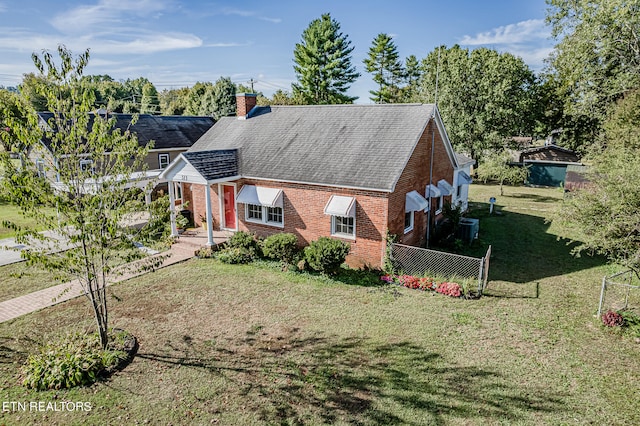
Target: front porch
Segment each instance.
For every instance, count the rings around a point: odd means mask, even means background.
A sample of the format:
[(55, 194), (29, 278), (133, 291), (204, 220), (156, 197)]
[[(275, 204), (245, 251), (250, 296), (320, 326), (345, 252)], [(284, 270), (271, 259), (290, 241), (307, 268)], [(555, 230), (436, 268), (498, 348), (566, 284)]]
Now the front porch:
[[(194, 250), (205, 247), (210, 246), (209, 241), (208, 231), (201, 227), (189, 228), (177, 236), (179, 242), (188, 244), (194, 246)], [(212, 240), (215, 245), (221, 244), (225, 242), (233, 235), (234, 231), (220, 230), (212, 230)]]
[[(236, 187), (232, 182), (240, 178), (238, 170), (238, 153), (236, 149), (195, 152), (186, 152), (179, 155), (161, 174), (160, 178), (168, 182), (171, 217), (171, 236), (179, 238), (183, 238), (178, 233), (176, 222), (176, 198), (183, 198), (182, 188), (178, 197), (176, 185), (188, 184), (192, 200), (186, 200), (193, 202), (193, 191), (201, 187), (204, 200), (204, 212), (193, 211), (194, 221), (196, 213), (201, 218), (201, 222), (205, 222), (211, 225), (206, 230), (202, 228), (195, 232), (188, 232), (186, 237), (206, 240), (204, 246), (211, 247), (218, 243), (216, 239), (225, 241), (232, 232), (237, 230)], [(217, 185), (224, 194), (218, 201), (220, 205), (221, 215), (217, 220), (219, 224), (219, 230), (215, 230), (214, 224), (213, 205), (211, 197), (212, 185)], [(184, 205), (185, 200), (180, 199), (180, 204)]]

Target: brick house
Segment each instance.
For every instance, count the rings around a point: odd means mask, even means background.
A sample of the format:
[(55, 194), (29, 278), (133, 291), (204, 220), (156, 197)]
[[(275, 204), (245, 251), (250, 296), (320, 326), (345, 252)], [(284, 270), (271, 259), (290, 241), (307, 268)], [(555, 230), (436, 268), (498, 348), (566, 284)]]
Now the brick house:
[[(264, 237), (281, 231), (294, 233), (302, 246), (321, 236), (328, 236), (348, 242), (352, 249), (347, 261), (352, 266), (380, 266), (384, 257), (386, 231), (396, 234), (400, 243), (424, 247), (435, 224), (442, 219), (442, 206), (457, 195), (452, 185), (459, 166), (436, 106), (420, 104), (290, 106), (256, 107), (253, 94), (237, 94), (238, 116), (222, 118), (185, 153), (180, 155), (160, 176), (169, 182), (171, 204), (188, 201), (197, 225), (208, 217), (208, 244), (213, 245), (212, 230), (248, 231)], [(174, 218), (172, 220), (172, 234), (177, 235)]]

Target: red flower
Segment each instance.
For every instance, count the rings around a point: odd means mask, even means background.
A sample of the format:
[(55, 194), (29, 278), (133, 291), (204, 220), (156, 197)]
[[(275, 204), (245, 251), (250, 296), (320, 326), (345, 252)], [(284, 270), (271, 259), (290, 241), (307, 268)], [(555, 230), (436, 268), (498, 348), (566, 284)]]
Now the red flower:
[(460, 297), (462, 294), (462, 290), (460, 285), (456, 283), (450, 282), (444, 282), (437, 285), (436, 292), (453, 297)]

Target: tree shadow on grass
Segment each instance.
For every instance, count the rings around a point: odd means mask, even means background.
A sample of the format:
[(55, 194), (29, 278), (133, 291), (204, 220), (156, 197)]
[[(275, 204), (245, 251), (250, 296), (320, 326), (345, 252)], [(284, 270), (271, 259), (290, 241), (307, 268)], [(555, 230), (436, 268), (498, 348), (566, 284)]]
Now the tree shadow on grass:
[[(503, 211), (501, 215), (491, 215), (475, 212), (470, 216), (480, 218), (479, 240), (474, 242), (473, 246), (467, 250), (467, 254), (479, 257), (483, 255), (490, 244), (492, 248), (488, 280), (515, 283), (534, 283), (541, 279), (563, 275), (607, 264), (606, 258), (599, 256), (591, 256), (584, 254), (577, 258), (571, 251), (579, 244), (565, 239), (559, 239), (556, 235), (549, 233), (550, 223), (540, 216), (508, 211)], [(535, 293), (535, 288), (527, 289), (527, 294)]]
[(381, 344), (362, 338), (343, 338), (319, 336), (303, 337), (293, 333), (275, 338), (262, 332), (259, 339), (227, 339), (223, 345), (208, 345), (203, 342), (187, 343), (177, 338), (170, 349), (161, 353), (139, 353), (138, 357), (183, 368), (195, 368), (202, 374), (223, 375), (227, 384), (226, 394), (242, 401), (242, 405), (258, 413), (261, 421), (271, 424), (331, 424), (339, 422), (353, 424), (444, 424), (452, 420), (465, 421), (511, 422), (526, 421), (545, 413), (565, 411), (565, 402), (561, 395), (555, 395), (546, 388), (521, 388), (510, 379), (495, 371), (474, 366), (459, 367), (448, 363), (442, 356), (413, 343)]
[(17, 337), (0, 336), (0, 364), (10, 364), (14, 365), (17, 363), (22, 363), (27, 359), (28, 355), (34, 348), (38, 347), (40, 343), (27, 336)]

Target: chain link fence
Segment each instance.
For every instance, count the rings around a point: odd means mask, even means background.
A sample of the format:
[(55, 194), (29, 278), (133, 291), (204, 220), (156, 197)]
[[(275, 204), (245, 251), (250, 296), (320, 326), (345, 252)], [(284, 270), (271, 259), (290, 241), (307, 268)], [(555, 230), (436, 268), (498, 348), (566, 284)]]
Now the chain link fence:
[(478, 283), (478, 294), (482, 294), (487, 284), (488, 278), (489, 260), (491, 252), (491, 246), (489, 247), (485, 256), (481, 258), (476, 258), (450, 253), (399, 244), (391, 244), (390, 259), (395, 270), (400, 271), (406, 274), (422, 276), (425, 275), (439, 275), (447, 277), (456, 277), (470, 279), (476, 279)]
[(640, 316), (640, 280), (633, 270), (628, 270), (603, 278), (598, 310), (598, 318), (601, 318), (603, 313), (609, 310), (617, 311), (624, 310), (629, 310)]

